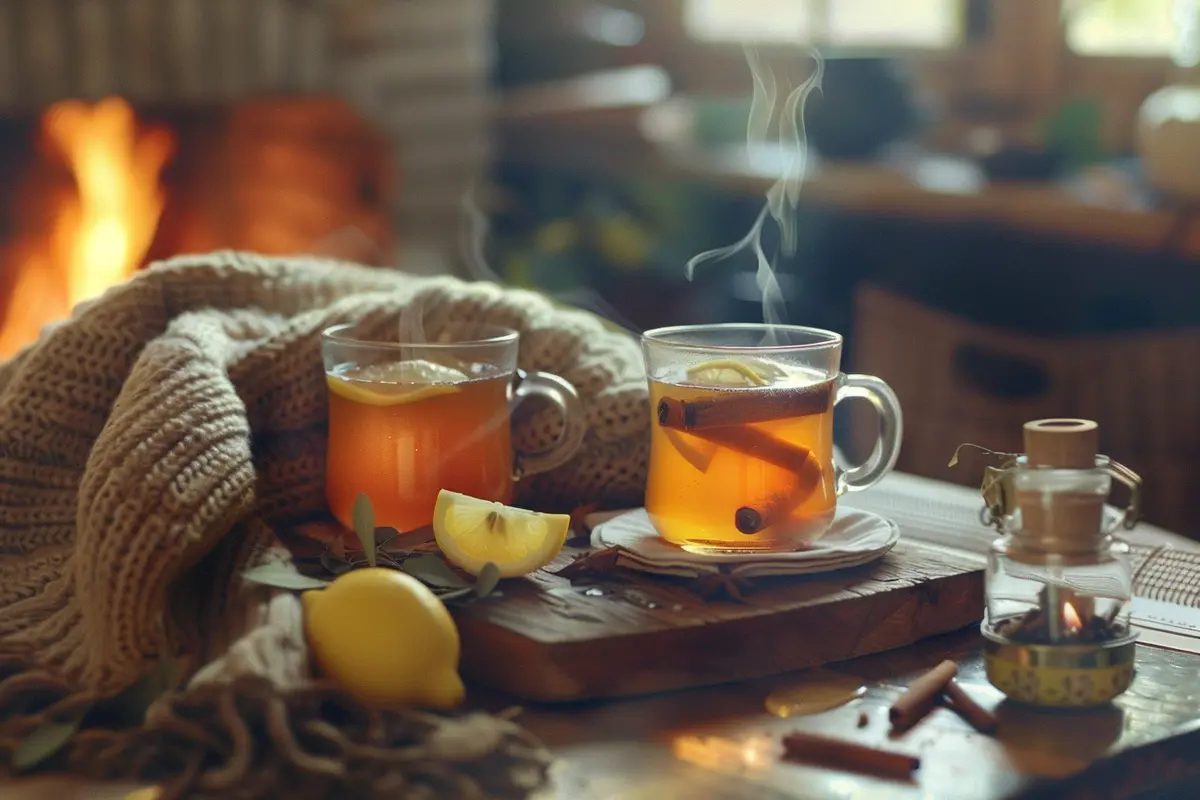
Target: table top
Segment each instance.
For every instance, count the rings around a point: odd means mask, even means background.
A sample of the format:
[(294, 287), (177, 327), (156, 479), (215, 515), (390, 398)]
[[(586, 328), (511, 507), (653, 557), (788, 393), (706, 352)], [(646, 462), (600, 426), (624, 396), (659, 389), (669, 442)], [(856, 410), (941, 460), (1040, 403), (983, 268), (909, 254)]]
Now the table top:
[[(617, 701), (527, 708), (519, 720), (559, 755), (552, 800), (606, 800), (691, 798), (793, 800), (948, 798), (971, 800), (1035, 797), (1045, 781), (1073, 776), (1084, 786), (1104, 786), (1110, 798), (1114, 780), (1147, 789), (1157, 780), (1174, 787), (1195, 780), (1182, 794), (1158, 794), (1154, 797), (1200, 797), (1200, 656), (1139, 644), (1134, 684), (1111, 706), (1092, 711), (1046, 712), (1006, 703), (984, 677), (978, 630), (971, 628), (903, 648), (825, 667), (816, 674), (858, 677), (868, 687), (864, 695), (848, 704), (817, 715), (780, 720), (765, 711), (766, 696), (812, 677), (812, 671), (741, 683)], [(886, 710), (910, 681), (946, 657), (961, 664), (959, 681), (977, 702), (996, 711), (1001, 722), (994, 738), (977, 733), (951, 711), (939, 708), (908, 733), (891, 738)], [(826, 769), (780, 763), (776, 750), (781, 734), (793, 731), (816, 732), (919, 756), (923, 763), (911, 782), (891, 781)], [(868, 500), (881, 511), (950, 519), (977, 496), (972, 490), (895, 474)], [(40, 779), (0, 788), (4, 800), (120, 800), (131, 787), (95, 787), (58, 779)], [(1132, 534), (1134, 541), (1195, 548), (1196, 544), (1152, 528)], [(510, 699), (473, 690), (469, 703), (496, 710), (512, 706)], [(1085, 796), (1057, 786), (1045, 796), (1061, 800)], [(858, 727), (861, 712), (867, 714), (867, 725)], [(1196, 723), (1196, 733), (1181, 733)], [(902, 497), (904, 508), (891, 507)]]
[[(860, 677), (869, 688), (859, 700), (817, 715), (780, 719), (765, 712), (764, 700), (770, 693), (803, 679), (803, 674), (627, 701), (568, 708), (527, 709), (520, 721), (553, 746), (560, 757), (556, 799), (704, 797), (720, 800), (747, 798), (893, 800), (951, 797), (966, 800), (999, 800), (1037, 789), (1045, 781), (1076, 776), (1088, 786), (1087, 768), (1099, 759), (1122, 752), (1143, 753), (1159, 776), (1126, 769), (1144, 787), (1153, 776), (1178, 781), (1183, 773), (1167, 776), (1152, 745), (1200, 717), (1200, 696), (1194, 688), (1200, 656), (1140, 646), (1135, 683), (1114, 705), (1091, 711), (1049, 712), (1008, 703), (985, 679), (977, 631), (969, 630), (829, 668), (827, 672)], [(999, 727), (994, 737), (977, 733), (950, 710), (938, 709), (904, 735), (890, 736), (886, 710), (909, 682), (947, 656), (961, 663), (959, 681), (975, 700), (998, 713)], [(921, 757), (921, 766), (909, 783), (825, 769), (784, 763), (777, 758), (779, 737), (793, 730), (819, 733)], [(867, 725), (859, 727), (860, 712), (867, 713)]]
[[(1111, 706), (1092, 711), (1044, 712), (1009, 703), (985, 681), (977, 631), (965, 630), (896, 651), (863, 658), (820, 671), (863, 680), (867, 693), (850, 703), (816, 715), (780, 719), (765, 711), (767, 695), (812, 676), (808, 673), (621, 701), (525, 709), (519, 721), (556, 751), (555, 787), (543, 800), (662, 800), (703, 797), (707, 800), (906, 800), (936, 798), (984, 800), (1031, 796), (1048, 781), (1074, 777), (1080, 787), (1111, 786), (1111, 777), (1102, 772), (1090, 777), (1088, 766), (1123, 752), (1134, 758), (1119, 767), (1128, 784), (1145, 789), (1156, 779), (1173, 786), (1200, 775), (1200, 764), (1171, 762), (1155, 744), (1200, 718), (1200, 691), (1195, 686), (1200, 657), (1158, 648), (1139, 646), (1136, 678), (1130, 690)], [(939, 708), (902, 736), (890, 736), (886, 710), (909, 682), (946, 657), (960, 663), (959, 681), (977, 702), (996, 711), (1000, 724), (994, 737), (977, 733), (951, 711)], [(779, 737), (793, 730), (818, 733), (921, 757), (921, 768), (906, 782), (782, 762), (778, 757)], [(4, 788), (4, 800), (120, 800), (132, 787), (98, 787), (51, 777)], [(477, 695), (471, 699), (498, 710), (509, 705), (504, 697)], [(1049, 797), (1068, 798), (1072, 787), (1055, 787)], [(1194, 733), (1187, 746), (1198, 751)], [(868, 723), (858, 725), (864, 711)]]

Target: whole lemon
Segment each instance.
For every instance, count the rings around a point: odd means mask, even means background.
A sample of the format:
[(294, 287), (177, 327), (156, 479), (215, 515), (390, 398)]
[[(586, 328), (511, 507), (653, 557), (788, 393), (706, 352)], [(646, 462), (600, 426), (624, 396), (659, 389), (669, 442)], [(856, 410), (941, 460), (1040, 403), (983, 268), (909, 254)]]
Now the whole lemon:
[(410, 706), (449, 710), (462, 702), (465, 690), (457, 671), (461, 645), (456, 627), (444, 604), (423, 583), (402, 572), (380, 568), (364, 568), (344, 573), (323, 590), (312, 590), (302, 594), (307, 639), (320, 669), (352, 696), (365, 703), (385, 707)]

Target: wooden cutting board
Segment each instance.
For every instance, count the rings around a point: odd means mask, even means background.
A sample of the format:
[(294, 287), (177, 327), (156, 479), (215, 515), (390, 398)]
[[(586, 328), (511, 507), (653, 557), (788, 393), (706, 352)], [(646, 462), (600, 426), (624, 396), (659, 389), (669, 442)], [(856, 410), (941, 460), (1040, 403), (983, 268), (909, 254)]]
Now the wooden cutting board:
[(461, 672), (466, 679), (528, 701), (563, 702), (634, 695), (730, 682), (807, 668), (905, 646), (926, 637), (978, 623), (983, 613), (983, 559), (903, 539), (890, 553), (872, 564), (822, 575), (757, 581), (744, 602), (702, 599), (686, 581), (624, 572), (575, 582), (542, 571), (531, 578), (503, 583), (502, 596), (471, 604), (456, 612), (463, 648)]

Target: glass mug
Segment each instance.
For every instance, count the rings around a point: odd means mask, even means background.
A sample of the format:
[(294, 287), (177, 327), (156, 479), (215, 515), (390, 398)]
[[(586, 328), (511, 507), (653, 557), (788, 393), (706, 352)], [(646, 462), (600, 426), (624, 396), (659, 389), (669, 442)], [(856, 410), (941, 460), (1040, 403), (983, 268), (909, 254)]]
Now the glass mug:
[[(587, 429), (582, 404), (572, 384), (550, 373), (519, 371), (517, 365), (519, 333), (503, 328), (452, 329), (435, 342), (403, 342), (361, 337), (352, 323), (328, 328), (322, 334), (322, 352), (329, 398), (329, 426), (326, 465), (326, 498), (333, 515), (351, 529), (353, 504), (361, 492), (371, 499), (377, 524), (406, 532), (430, 525), (439, 489), (445, 489), (496, 502), (511, 503), (514, 480), (562, 465), (576, 453)], [(552, 403), (565, 421), (559, 439), (546, 450), (533, 453), (514, 452), (511, 440), (511, 415), (517, 405), (534, 394)]]
[[(833, 521), (838, 495), (871, 487), (893, 469), (899, 452), (903, 420), (898, 400), (886, 383), (875, 377), (840, 373), (842, 337), (834, 332), (801, 327), (752, 324), (720, 324), (663, 328), (647, 332), (642, 338), (652, 406), (652, 430), (646, 508), (658, 533), (668, 541), (693, 551), (788, 551), (798, 549), (824, 535)], [(880, 419), (880, 435), (870, 457), (863, 465), (847, 467), (835, 463), (833, 441), (833, 408), (839, 401), (854, 397), (871, 402)]]

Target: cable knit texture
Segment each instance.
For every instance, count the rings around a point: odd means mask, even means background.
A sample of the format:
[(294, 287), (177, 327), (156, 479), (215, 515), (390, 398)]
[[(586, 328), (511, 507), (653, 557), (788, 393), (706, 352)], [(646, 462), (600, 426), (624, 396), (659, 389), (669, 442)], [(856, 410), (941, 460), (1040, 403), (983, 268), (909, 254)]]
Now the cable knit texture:
[[(521, 481), (518, 503), (564, 511), (584, 502), (626, 506), (640, 502), (647, 459), (648, 403), (636, 341), (585, 313), (563, 309), (533, 293), (446, 278), (423, 278), (340, 263), (221, 253), (159, 263), (77, 311), (0, 368), (0, 647), (63, 679), (78, 692), (107, 697), (133, 684), (166, 648), (198, 657), (195, 685), (229, 673), (255, 673), (283, 685), (303, 681), (307, 663), (296, 605), (241, 582), (240, 571), (267, 558), (287, 558), (274, 544), (274, 532), (323, 512), (326, 389), (320, 355), (321, 330), (351, 320), (382, 331), (419, 311), (428, 337), (450, 324), (505, 325), (520, 331), (520, 367), (557, 373), (577, 387), (586, 408), (588, 431), (582, 451), (563, 468)], [(518, 420), (513, 441), (520, 448), (539, 450), (555, 440), (561, 422), (550, 408)]]

